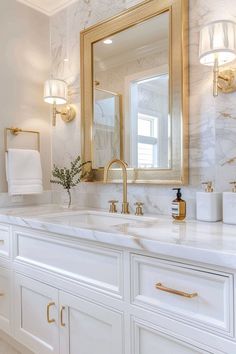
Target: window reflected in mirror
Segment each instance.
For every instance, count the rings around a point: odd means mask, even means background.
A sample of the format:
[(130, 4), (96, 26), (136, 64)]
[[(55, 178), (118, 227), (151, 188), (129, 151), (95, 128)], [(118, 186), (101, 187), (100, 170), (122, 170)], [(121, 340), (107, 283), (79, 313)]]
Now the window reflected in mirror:
[(170, 98), (169, 79), (169, 10), (159, 15), (128, 28), (121, 32), (103, 39), (93, 44), (93, 72), (94, 90), (93, 125), (92, 129), (93, 139), (93, 168), (104, 167), (108, 161), (114, 158), (124, 159), (130, 167), (145, 169), (171, 169), (171, 121), (169, 105)]

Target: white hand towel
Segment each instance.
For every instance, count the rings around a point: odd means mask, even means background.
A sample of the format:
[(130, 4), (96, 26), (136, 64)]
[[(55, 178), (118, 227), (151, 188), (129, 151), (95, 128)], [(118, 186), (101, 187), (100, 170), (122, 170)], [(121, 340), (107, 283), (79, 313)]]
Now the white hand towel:
[(40, 154), (38, 151), (34, 150), (12, 149), (8, 149), (8, 151), (6, 154), (6, 173), (8, 185), (8, 193), (11, 195), (39, 194), (43, 192), (42, 179), (42, 170), (41, 165)]

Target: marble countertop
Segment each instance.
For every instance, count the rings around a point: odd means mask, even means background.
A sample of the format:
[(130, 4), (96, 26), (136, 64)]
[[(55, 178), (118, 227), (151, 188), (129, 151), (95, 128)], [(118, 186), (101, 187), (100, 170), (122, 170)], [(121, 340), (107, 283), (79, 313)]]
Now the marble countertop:
[[(236, 225), (227, 225), (220, 222), (214, 223), (209, 223), (192, 220), (187, 220), (183, 222), (177, 222), (168, 217), (157, 215), (153, 216), (149, 221), (141, 217), (137, 217), (115, 226), (87, 226), (74, 221), (77, 219), (69, 217), (77, 212), (86, 209), (73, 209), (67, 210), (55, 205), (24, 207), (5, 209), (0, 209), (0, 222), (54, 233), (76, 238), (105, 243), (114, 246), (129, 248), (140, 251), (145, 251), (162, 256), (175, 257), (191, 261), (195, 261), (205, 263), (209, 265), (221, 266), (236, 269)], [(63, 213), (63, 218), (59, 218)]]

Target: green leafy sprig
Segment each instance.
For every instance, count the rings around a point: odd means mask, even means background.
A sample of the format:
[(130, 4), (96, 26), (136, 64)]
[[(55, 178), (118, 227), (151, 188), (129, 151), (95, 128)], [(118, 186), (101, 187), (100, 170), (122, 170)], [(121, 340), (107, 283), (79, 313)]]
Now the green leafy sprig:
[(57, 167), (54, 163), (53, 171), (52, 169), (52, 175), (54, 178), (50, 180), (51, 183), (60, 185), (67, 191), (69, 198), (68, 209), (71, 205), (71, 188), (72, 188), (78, 185), (81, 181), (87, 174), (87, 172), (83, 173), (83, 168), (86, 164), (91, 163), (91, 161), (83, 162), (81, 162), (81, 157), (78, 155), (75, 159), (75, 160), (70, 163), (70, 168), (66, 168), (66, 167), (61, 168)]

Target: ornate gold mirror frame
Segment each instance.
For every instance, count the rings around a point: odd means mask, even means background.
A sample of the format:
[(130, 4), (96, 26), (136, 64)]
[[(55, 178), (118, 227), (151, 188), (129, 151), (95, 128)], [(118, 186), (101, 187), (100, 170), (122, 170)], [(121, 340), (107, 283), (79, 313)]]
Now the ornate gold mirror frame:
[[(103, 22), (93, 26), (81, 32), (81, 106), (82, 128), (82, 153), (84, 160), (93, 160), (92, 151), (93, 101), (93, 44), (103, 39), (120, 32), (128, 28), (167, 11), (169, 11), (170, 19), (169, 63), (170, 83), (170, 109), (172, 136), (172, 165), (170, 169), (146, 169), (128, 168), (128, 178), (130, 183), (161, 184), (171, 184), (180, 185), (188, 183), (188, 0), (148, 0), (126, 11)], [(113, 169), (110, 174), (110, 182), (121, 182), (121, 169)], [(94, 170), (95, 181), (103, 181), (103, 168)]]

